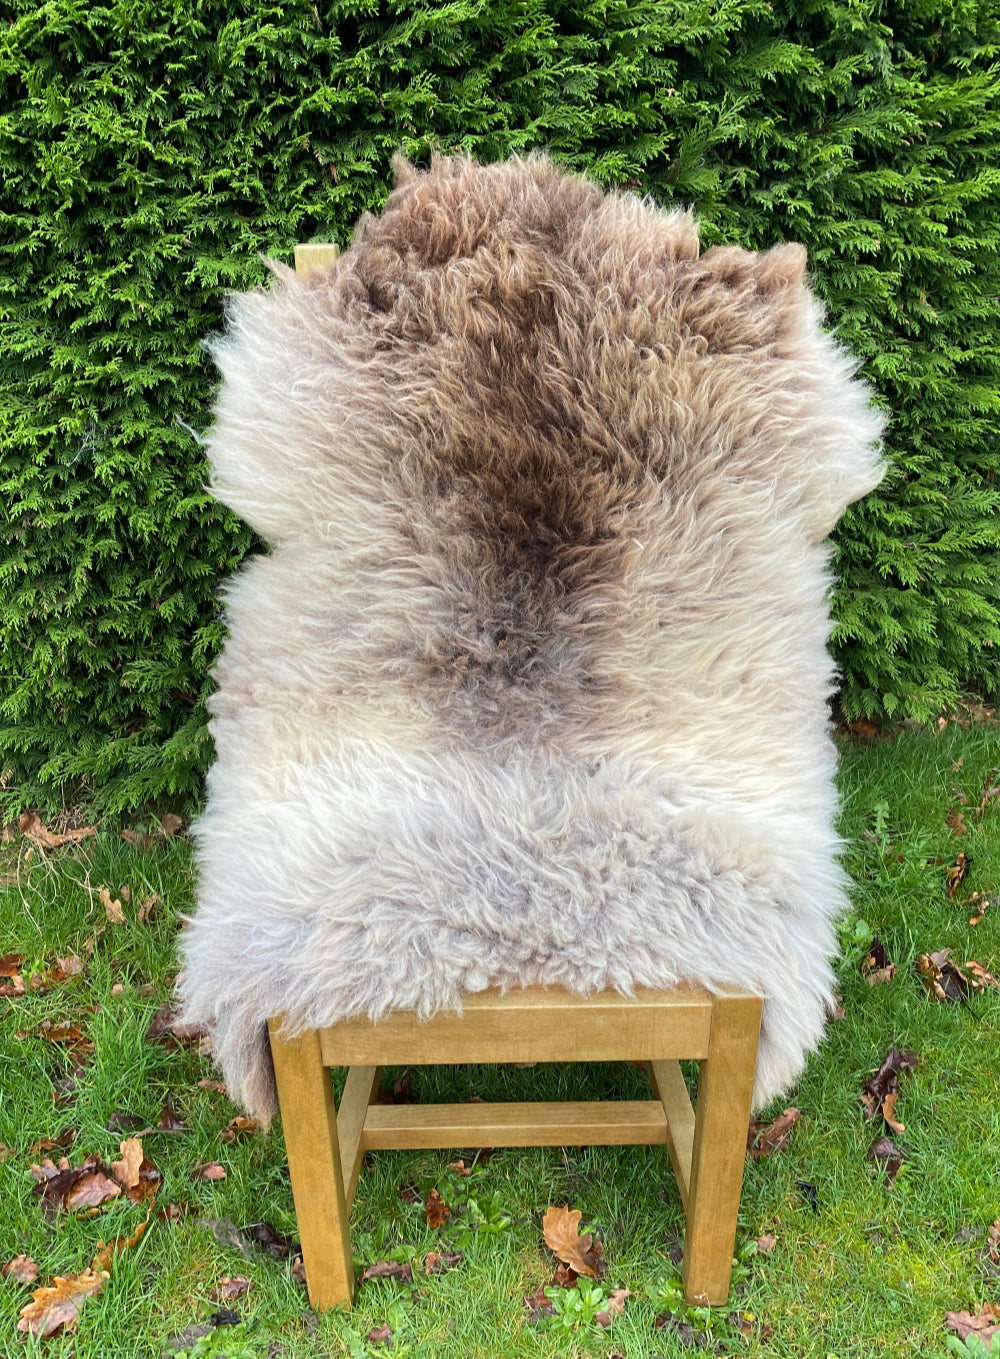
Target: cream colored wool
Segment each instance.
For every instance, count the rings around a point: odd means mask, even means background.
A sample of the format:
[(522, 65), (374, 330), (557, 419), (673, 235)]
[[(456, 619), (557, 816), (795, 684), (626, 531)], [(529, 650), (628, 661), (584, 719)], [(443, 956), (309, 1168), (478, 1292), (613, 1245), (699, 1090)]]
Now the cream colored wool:
[(829, 651), (830, 532), (845, 508), (879, 483), (881, 419), (853, 361), (821, 327), (823, 309), (804, 284), (804, 248), (700, 250), (693, 216), (598, 187), (538, 154), (489, 166), (436, 155), (426, 174), (396, 158), (396, 185), (380, 217), (365, 215), (340, 260), (303, 278), (275, 264), (276, 286), (234, 298), (214, 353), (224, 380), (209, 441), (214, 493), (270, 542), (224, 589), (231, 636), (218, 663), (211, 729), (218, 750), (196, 836), (200, 881), (197, 913), (182, 937), (184, 1018), (208, 1025), (232, 1096), (266, 1122), (277, 1108), (264, 1021), (285, 1012), (290, 1032), (405, 1006), (428, 1016), (487, 986), (560, 985), (577, 992), (669, 987), (683, 980), (747, 987), (766, 997), (755, 1096), (760, 1106), (790, 1085), (821, 1036), (831, 984), (832, 921), (845, 902), (827, 702), (836, 678)]

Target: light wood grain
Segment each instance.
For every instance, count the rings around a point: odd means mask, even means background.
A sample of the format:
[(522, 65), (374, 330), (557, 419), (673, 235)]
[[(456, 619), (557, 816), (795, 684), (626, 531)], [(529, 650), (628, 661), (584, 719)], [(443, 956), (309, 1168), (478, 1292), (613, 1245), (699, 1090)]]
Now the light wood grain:
[(685, 1211), (689, 1208), (692, 1158), (695, 1126), (695, 1115), (678, 1061), (664, 1061), (651, 1063), (654, 1087), (662, 1103), (668, 1127), (667, 1143), (672, 1165)]
[(297, 1038), (285, 1040), (279, 1036), (280, 1023), (271, 1020), (269, 1032), (293, 1196), (311, 1306), (320, 1310), (352, 1301), (354, 1282), (347, 1209), (335, 1105), (330, 1074), (323, 1064), (317, 1031), (310, 1031)]
[(761, 999), (747, 995), (728, 995), (715, 998), (708, 1058), (700, 1062), (683, 1267), (684, 1292), (689, 1304), (721, 1305), (727, 1301), (749, 1125), (762, 1004)]
[(505, 1146), (665, 1144), (667, 1136), (666, 1118), (660, 1100), (614, 1101), (443, 1104), (439, 1105), (374, 1105), (369, 1109), (364, 1128), (365, 1150), (396, 1148), (450, 1148), (484, 1146)]
[(363, 1139), (364, 1124), (371, 1100), (378, 1089), (381, 1066), (356, 1066), (349, 1070), (337, 1117), (347, 1213), (350, 1212), (365, 1150)]
[(294, 251), (295, 270), (299, 273), (305, 273), (313, 269), (322, 268), (338, 259), (340, 254), (339, 246), (335, 243), (308, 243), (296, 245)]
[(702, 1058), (707, 1054), (712, 1012), (712, 997), (699, 989), (668, 991), (643, 990), (633, 998), (606, 991), (587, 998), (559, 989), (524, 988), (502, 996), (494, 988), (464, 998), (462, 1016), (453, 1011), (440, 1012), (427, 1021), (419, 1021), (414, 1011), (396, 1009), (375, 1024), (366, 1017), (343, 1021), (320, 1031), (323, 1056), (329, 1066), (385, 1063), (391, 1051), (393, 1064), (411, 1065), (478, 1062), (609, 1061), (632, 1059)]

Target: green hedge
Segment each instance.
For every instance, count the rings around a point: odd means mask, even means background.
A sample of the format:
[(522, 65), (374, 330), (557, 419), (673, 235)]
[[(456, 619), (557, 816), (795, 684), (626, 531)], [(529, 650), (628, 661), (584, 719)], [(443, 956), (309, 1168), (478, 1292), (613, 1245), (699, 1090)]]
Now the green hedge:
[(222, 640), (213, 588), (256, 545), (246, 527), (207, 500), (198, 432), (207, 422), (215, 378), (200, 341), (219, 324), (223, 293), (262, 281), (261, 251), (286, 259), (297, 239), (347, 239), (358, 214), (385, 201), (395, 147), (421, 157), (431, 141), (490, 160), (538, 145), (601, 182), (696, 206), (706, 242), (805, 241), (819, 290), (891, 412), (891, 478), (838, 532), (837, 643), (846, 712), (929, 717), (967, 685), (999, 687), (998, 460), (1000, 236), (1000, 26), (995, 5), (975, 0), (820, 0), (796, 5), (749, 0), (454, 3), (160, 3), (9, 2), (1, 50), (0, 290), (5, 336), (0, 373), (3, 509), (0, 599), (0, 780), (5, 812), (87, 796), (109, 812), (170, 800), (192, 804), (212, 749), (204, 727), (209, 665)]

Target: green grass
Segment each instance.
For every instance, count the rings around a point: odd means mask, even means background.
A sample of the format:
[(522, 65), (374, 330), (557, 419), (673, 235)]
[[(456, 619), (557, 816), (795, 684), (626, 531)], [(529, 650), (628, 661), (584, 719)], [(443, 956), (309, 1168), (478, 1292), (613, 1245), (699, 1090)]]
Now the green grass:
[[(18, 836), (3, 847), (12, 881), (0, 894), (0, 951), (28, 954), (24, 975), (95, 943), (83, 977), (40, 993), (0, 1001), (0, 1142), (12, 1151), (0, 1164), (0, 1263), (24, 1253), (39, 1263), (37, 1286), (90, 1265), (99, 1240), (134, 1233), (147, 1207), (112, 1203), (93, 1215), (44, 1217), (27, 1168), (49, 1152), (28, 1150), (35, 1141), (74, 1127), (71, 1165), (93, 1151), (112, 1160), (125, 1133), (107, 1130), (116, 1111), (154, 1125), (169, 1094), (187, 1130), (146, 1136), (143, 1148), (163, 1174), (156, 1208), (175, 1203), (192, 1209), (175, 1222), (153, 1215), (142, 1241), (116, 1258), (104, 1292), (82, 1305), (78, 1333), (32, 1342), (15, 1329), (30, 1289), (6, 1279), (0, 1287), (0, 1355), (159, 1356), (169, 1339), (218, 1309), (210, 1294), (222, 1276), (243, 1274), (254, 1282), (249, 1295), (230, 1305), (246, 1319), (239, 1329), (220, 1327), (187, 1352), (192, 1356), (360, 1356), (392, 1353), (448, 1359), (591, 1355), (649, 1359), (689, 1353), (675, 1333), (654, 1326), (670, 1299), (669, 1282), (683, 1223), (665, 1151), (652, 1148), (500, 1149), (463, 1180), (447, 1169), (456, 1152), (380, 1152), (366, 1160), (352, 1218), (356, 1261), (422, 1258), (428, 1250), (464, 1249), (465, 1262), (446, 1273), (364, 1283), (351, 1313), (313, 1316), (287, 1262), (219, 1243), (207, 1223), (225, 1218), (242, 1230), (261, 1220), (292, 1236), (295, 1226), (280, 1131), (223, 1144), (219, 1134), (236, 1111), (224, 1096), (196, 1086), (213, 1069), (196, 1053), (146, 1041), (148, 1022), (171, 990), (179, 914), (192, 906), (194, 881), (189, 847), (182, 837), (143, 852), (104, 832), (78, 846), (31, 854)], [(952, 726), (937, 735), (904, 729), (892, 741), (843, 745), (841, 767), (847, 862), (856, 883), (840, 969), (844, 1010), (788, 1100), (803, 1111), (788, 1149), (747, 1167), (741, 1212), (739, 1288), (729, 1308), (681, 1317), (720, 1354), (790, 1356), (947, 1355), (944, 1313), (1000, 1300), (1000, 1273), (987, 1257), (986, 1230), (1000, 1214), (1000, 992), (960, 1005), (929, 1003), (913, 968), (916, 955), (949, 946), (959, 964), (972, 957), (1000, 975), (1000, 903), (972, 928), (963, 896), (1000, 890), (1000, 804), (972, 814), (1000, 752), (997, 728)], [(632, 1289), (622, 1317), (600, 1329), (576, 1296), (584, 1321), (575, 1331), (531, 1320), (522, 1300), (553, 1276), (539, 1221), (548, 1205), (576, 1206), (602, 1237), (608, 1268), (602, 1287)], [(645, 1076), (627, 1065), (505, 1067), (423, 1068), (414, 1075), (420, 1100), (646, 1097)], [(894, 1186), (886, 1186), (864, 1158), (878, 1130), (863, 1117), (858, 1091), (892, 1045), (915, 1048), (921, 1066), (901, 1075), (898, 1109), (908, 1156)], [(71, 1069), (66, 1053), (37, 1034), (44, 1019), (77, 1021), (95, 1046), (70, 1099), (54, 1103), (55, 1082)], [(891, 984), (871, 988), (859, 974), (861, 920), (882, 938), (899, 971)], [(477, 1204), (438, 1231), (398, 1191), (413, 1180), (423, 1192), (435, 1185), (452, 1208)], [(106, 925), (98, 888), (131, 887), (127, 925)], [(944, 895), (944, 873), (961, 849), (974, 863), (954, 902)], [(966, 794), (968, 833), (958, 839), (945, 822), (956, 784)], [(744, 1337), (728, 1317), (733, 1307), (774, 1331), (767, 1340)], [(193, 1165), (220, 1160), (228, 1176), (216, 1183), (190, 1180)], [(135, 922), (137, 903), (155, 891), (161, 902), (147, 924)], [(383, 1323), (396, 1333), (391, 1351), (364, 1338)], [(778, 1240), (772, 1253), (752, 1255), (754, 1238), (767, 1232)], [(797, 1183), (816, 1185), (818, 1211), (813, 1211)]]

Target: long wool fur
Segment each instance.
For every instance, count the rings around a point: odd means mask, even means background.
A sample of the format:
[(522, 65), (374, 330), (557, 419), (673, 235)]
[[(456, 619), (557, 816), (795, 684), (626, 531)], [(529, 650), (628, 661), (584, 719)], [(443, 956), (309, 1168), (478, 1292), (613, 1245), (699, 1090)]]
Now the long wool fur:
[(251, 524), (272, 548), (243, 567), (224, 589), (230, 638), (217, 665), (211, 729), (218, 750), (196, 836), (200, 882), (197, 912), (183, 938), (185, 1019), (209, 1026), (232, 1095), (266, 1122), (276, 1106), (264, 1021), (285, 1013), (289, 1032), (409, 1006), (425, 1018), (488, 986), (559, 985), (579, 993), (698, 983), (746, 987), (766, 997), (754, 1099), (761, 1106), (793, 1081), (821, 1034), (831, 985), (832, 921), (845, 902), (827, 702), (835, 682), (829, 639), (830, 532), (844, 508), (879, 484), (881, 419), (803, 280), (807, 255), (797, 243), (758, 253), (714, 247), (701, 254), (693, 216), (597, 186), (538, 154), (489, 166), (437, 155), (425, 173), (396, 158), (396, 185), (380, 217), (364, 216), (340, 260), (303, 278), (275, 264), (276, 286), (234, 298), (214, 353), (224, 379), (209, 444), (214, 494)]

